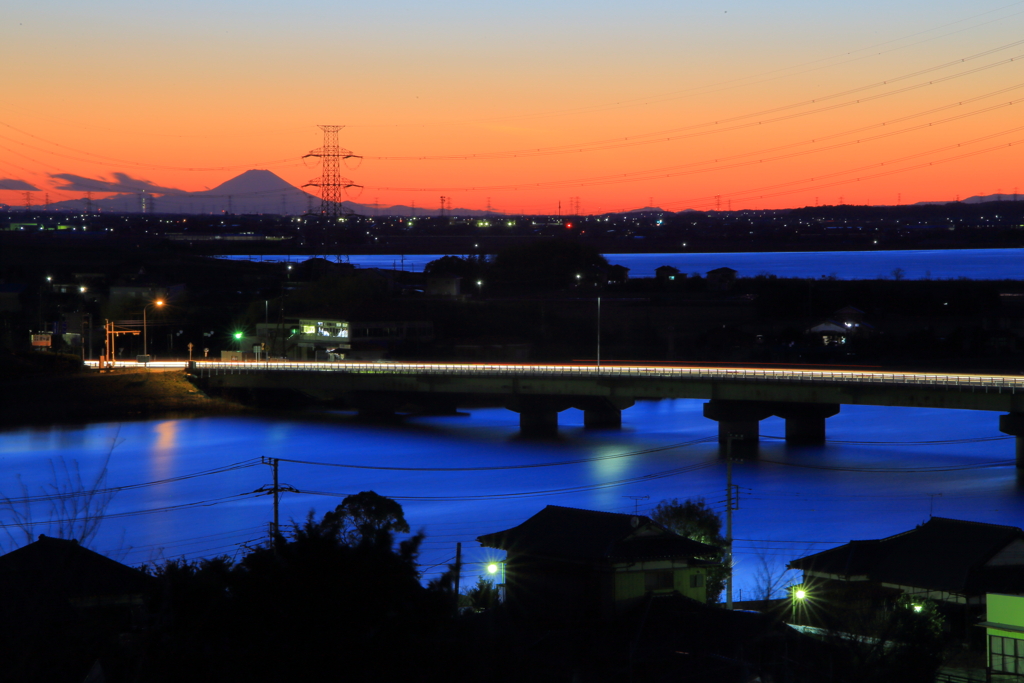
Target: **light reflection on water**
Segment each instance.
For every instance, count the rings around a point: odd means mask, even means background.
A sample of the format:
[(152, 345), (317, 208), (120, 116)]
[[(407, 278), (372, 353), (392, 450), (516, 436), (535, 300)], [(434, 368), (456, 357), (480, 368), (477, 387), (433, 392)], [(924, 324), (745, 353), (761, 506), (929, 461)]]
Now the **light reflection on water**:
[[(518, 436), (518, 415), (501, 409), (474, 410), (470, 416), (426, 417), (385, 424), (364, 424), (347, 415), (326, 415), (314, 422), (239, 418), (165, 420), (29, 429), (0, 433), (0, 489), (6, 496), (18, 495), (17, 473), (34, 493), (51, 481), (51, 460), (77, 461), (89, 481), (116, 439), (108, 483), (118, 486), (163, 480), (266, 457), (358, 466), (347, 468), (281, 462), (280, 481), (301, 490), (343, 495), (369, 489), (401, 500), (410, 526), (428, 533), (421, 558), (424, 567), (450, 562), (461, 540), (466, 563), (480, 562), (493, 555), (475, 543), (476, 536), (514, 526), (548, 504), (622, 512), (647, 511), (664, 498), (703, 497), (718, 510), (724, 510), (725, 466), (715, 442), (691, 443), (716, 434), (716, 424), (703, 418), (701, 400), (645, 401), (624, 412), (622, 431), (586, 431), (579, 410), (561, 413), (558, 439), (532, 440)], [(782, 562), (853, 539), (880, 537), (906, 530), (928, 519), (930, 510), (936, 515), (1024, 527), (1024, 485), (1013, 464), (987, 469), (976, 465), (1013, 459), (1013, 439), (964, 443), (964, 439), (1000, 437), (996, 413), (848, 406), (828, 421), (829, 444), (821, 447), (790, 447), (776, 437), (784, 434), (784, 423), (776, 417), (761, 422), (760, 461), (734, 464), (734, 482), (741, 486), (741, 504), (735, 517), (738, 587), (748, 586), (759, 554)], [(130, 564), (237, 552), (240, 544), (261, 542), (272, 514), (271, 497), (251, 493), (271, 483), (270, 467), (257, 465), (118, 493), (93, 547)], [(281, 520), (301, 520), (312, 508), (318, 517), (341, 500), (324, 495), (284, 494), (281, 505)], [(862, 472), (866, 468), (947, 468), (971, 466), (960, 471)], [(365, 467), (414, 468), (501, 468), (466, 471), (421, 471), (369, 469)], [(598, 485), (684, 469), (675, 475), (606, 487)], [(479, 566), (468, 564), (465, 576), (474, 581)], [(212, 504), (175, 510), (166, 509), (202, 501)], [(156, 509), (162, 512), (120, 517), (114, 515)], [(626, 496), (650, 496), (637, 503)]]

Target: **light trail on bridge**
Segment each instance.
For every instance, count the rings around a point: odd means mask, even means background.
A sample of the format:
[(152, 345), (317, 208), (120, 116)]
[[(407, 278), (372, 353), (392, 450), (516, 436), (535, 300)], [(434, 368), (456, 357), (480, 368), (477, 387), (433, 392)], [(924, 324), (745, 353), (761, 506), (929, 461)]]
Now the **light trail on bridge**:
[[(814, 369), (628, 364), (606, 365), (582, 364), (524, 364), (336, 361), (331, 362), (261, 361), (169, 361), (144, 364), (118, 361), (117, 367), (128, 369), (150, 368), (157, 369), (193, 369), (200, 374), (223, 374), (265, 372), (321, 372), (365, 374), (554, 377), (624, 378), (628, 377), (731, 380), (788, 381), (945, 386), (969, 386), (1007, 390), (1012, 393), (1024, 392), (1024, 375), (1005, 374), (824, 370)], [(86, 361), (89, 367), (98, 369), (98, 362)]]

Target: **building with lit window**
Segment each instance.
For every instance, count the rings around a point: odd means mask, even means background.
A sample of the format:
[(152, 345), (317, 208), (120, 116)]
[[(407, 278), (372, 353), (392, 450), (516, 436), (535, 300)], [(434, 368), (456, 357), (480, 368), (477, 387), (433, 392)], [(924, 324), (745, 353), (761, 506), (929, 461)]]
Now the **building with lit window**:
[(987, 610), (986, 621), (979, 625), (986, 629), (988, 679), (989, 683), (1024, 683), (1024, 595), (1013, 595), (989, 594), (987, 598)]
[[(395, 321), (363, 322), (324, 317), (301, 317), (289, 319), (282, 323), (262, 323), (257, 325), (255, 341), (247, 337), (246, 342), (252, 342), (265, 348), (270, 357), (301, 361), (375, 360), (384, 357), (404, 344), (426, 344), (434, 339), (433, 323), (426, 321)], [(243, 348), (248, 349), (247, 343)]]
[(516, 527), (478, 537), (482, 546), (505, 551), (505, 598), (510, 610), (531, 618), (561, 621), (583, 621), (595, 618), (609, 618), (639, 603), (646, 598), (681, 596), (705, 603), (707, 569), (718, 562), (696, 558), (716, 556), (716, 548), (681, 536), (657, 524), (645, 516), (585, 510), (549, 505)]
[(855, 541), (790, 562), (789, 568), (803, 571), (803, 584), (812, 588), (818, 599), (833, 605), (844, 605), (844, 609), (867, 613), (888, 609), (902, 594), (933, 600), (946, 618), (953, 633), (981, 647), (974, 625), (984, 618), (986, 593), (1024, 594), (1024, 530), (1016, 527), (934, 517), (915, 528), (883, 539)]

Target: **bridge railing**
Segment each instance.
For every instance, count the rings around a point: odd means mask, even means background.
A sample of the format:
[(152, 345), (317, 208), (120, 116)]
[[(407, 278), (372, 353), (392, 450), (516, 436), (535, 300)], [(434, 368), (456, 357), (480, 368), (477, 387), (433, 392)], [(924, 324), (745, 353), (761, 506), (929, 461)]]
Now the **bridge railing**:
[(870, 372), (786, 369), (637, 366), (471, 364), (465, 363), (421, 363), (359, 362), (347, 361), (319, 363), (278, 361), (250, 362), (197, 361), (191, 364), (192, 371), (201, 376), (259, 373), (274, 371), (410, 375), (489, 376), (524, 378), (579, 377), (616, 379), (633, 377), (646, 379), (701, 380), (784, 383), (797, 382), (940, 386), (964, 389), (1017, 393), (1024, 392), (1024, 377), (1008, 375), (981, 375), (897, 372)]

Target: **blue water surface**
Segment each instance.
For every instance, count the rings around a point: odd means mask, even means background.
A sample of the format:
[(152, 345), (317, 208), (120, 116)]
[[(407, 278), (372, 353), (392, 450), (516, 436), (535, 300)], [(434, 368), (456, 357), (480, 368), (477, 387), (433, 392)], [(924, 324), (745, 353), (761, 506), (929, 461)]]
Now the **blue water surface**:
[[(724, 511), (727, 468), (715, 440), (717, 425), (703, 417), (701, 400), (644, 401), (624, 412), (622, 431), (584, 431), (580, 411), (563, 411), (556, 440), (529, 440), (519, 436), (517, 414), (501, 409), (482, 409), (463, 416), (410, 418), (398, 423), (367, 424), (348, 414), (328, 414), (320, 421), (241, 418), (162, 420), (25, 429), (0, 433), (0, 489), (23, 514), (22, 489), (33, 495), (47, 494), (65, 465), (89, 484), (109, 453), (109, 485), (117, 488), (92, 547), (132, 565), (178, 557), (239, 556), (246, 546), (264, 542), (272, 515), (272, 497), (254, 492), (271, 484), (271, 467), (257, 463), (261, 457), (280, 459), (280, 481), (303, 492), (282, 495), (281, 521), (303, 520), (311, 509), (318, 519), (346, 494), (369, 490), (398, 499), (413, 530), (423, 529), (427, 536), (421, 557), (426, 579), (436, 575), (455, 557), (456, 542), (463, 543), (466, 581), (474, 581), (484, 562), (501, 554), (478, 546), (476, 536), (513, 527), (549, 504), (618, 512), (649, 512), (661, 499), (702, 497), (718, 511)], [(913, 528), (933, 515), (1024, 527), (1024, 475), (1013, 466), (1014, 441), (999, 432), (996, 413), (844, 405), (842, 413), (828, 420), (828, 444), (818, 447), (791, 447), (781, 441), (785, 423), (775, 417), (761, 422), (760, 460), (737, 463), (731, 469), (742, 496), (735, 517), (737, 592), (753, 590), (756, 570), (764, 563), (780, 572), (787, 561), (855, 539), (879, 538)], [(8, 507), (0, 512), (5, 550), (23, 544), (26, 537)], [(47, 520), (49, 500), (32, 502), (28, 518)], [(54, 532), (40, 524), (28, 530), (30, 536)]]
[[(915, 250), (891, 251), (710, 253), (636, 254), (606, 254), (607, 261), (630, 268), (630, 277), (653, 277), (657, 268), (664, 265), (672, 266), (687, 274), (697, 273), (703, 276), (707, 271), (722, 267), (734, 268), (740, 277), (753, 277), (764, 273), (789, 278), (890, 279), (899, 268), (899, 277), (907, 279), (1024, 279), (1024, 249), (963, 249), (958, 250)], [(443, 254), (429, 255), (372, 255), (328, 256), (331, 261), (349, 262), (361, 268), (380, 268), (421, 272), (429, 261), (441, 258)], [(311, 257), (292, 255), (274, 255), (258, 256), (236, 255), (223, 258), (278, 262), (300, 262)]]

